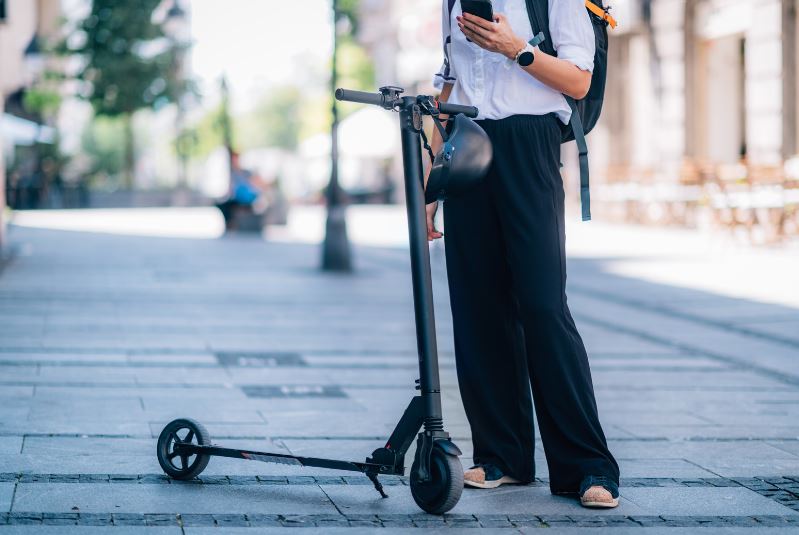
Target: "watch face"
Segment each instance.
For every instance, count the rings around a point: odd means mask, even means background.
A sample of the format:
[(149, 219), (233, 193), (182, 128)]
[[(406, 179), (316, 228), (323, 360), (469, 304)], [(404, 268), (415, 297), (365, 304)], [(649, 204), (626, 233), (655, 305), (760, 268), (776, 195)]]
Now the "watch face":
[(518, 62), (522, 67), (526, 67), (532, 64), (534, 60), (534, 53), (530, 51), (526, 51), (519, 54)]

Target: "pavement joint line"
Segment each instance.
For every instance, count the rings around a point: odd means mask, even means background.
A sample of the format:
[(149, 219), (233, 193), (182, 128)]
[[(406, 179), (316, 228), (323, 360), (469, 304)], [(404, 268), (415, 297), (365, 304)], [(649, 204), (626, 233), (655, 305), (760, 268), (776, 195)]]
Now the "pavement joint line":
[[(0, 381), (0, 386), (34, 387), (38, 386), (42, 387), (99, 388), (151, 388), (176, 390), (181, 389), (218, 389), (227, 391), (244, 387), (261, 387), (265, 385), (235, 384), (232, 387), (217, 383), (195, 383), (191, 384), (183, 383), (144, 383), (136, 381), (126, 382), (91, 383), (68, 382), (64, 383), (54, 382), (26, 381)], [(332, 385), (328, 383), (292, 385), (289, 386), (336, 386), (356, 390), (414, 390), (412, 385), (372, 384), (340, 384)], [(274, 386), (288, 386), (282, 384)]]
[(652, 304), (636, 299), (621, 297), (617, 294), (604, 291), (572, 283), (568, 289), (573, 292), (631, 307), (679, 319), (690, 321), (752, 337), (787, 346), (794, 349), (799, 348), (799, 341), (777, 335), (761, 332), (720, 320), (711, 319), (700, 315), (684, 312), (660, 305)]
[(468, 527), (547, 528), (560, 526), (609, 528), (626, 526), (633, 527), (730, 527), (734, 526), (761, 527), (799, 527), (799, 517), (786, 515), (721, 516), (617, 515), (599, 515), (589, 512), (585, 515), (495, 514), (446, 514), (442, 516), (435, 516), (422, 513), (408, 514), (278, 514), (243, 513), (223, 514), (129, 513), (36, 512), (18, 511), (0, 513), (0, 525), (97, 526), (113, 527), (138, 526), (219, 527), (375, 527), (431, 528)]
[[(622, 478), (621, 487), (719, 487), (742, 486), (750, 489), (785, 490), (799, 496), (799, 475), (774, 477), (767, 476), (753, 477), (667, 478)], [(42, 483), (65, 482), (95, 483), (112, 483), (116, 481), (135, 484), (168, 483), (179, 485), (183, 483), (160, 473), (125, 474), (53, 473), (16, 472), (2, 472), (0, 476), (0, 482)], [(221, 484), (225, 485), (248, 484), (342, 484), (372, 484), (365, 476), (357, 475), (325, 476), (303, 475), (270, 476), (208, 475), (193, 479), (191, 484)], [(381, 476), (381, 480), (391, 484), (408, 484), (407, 476)], [(535, 478), (537, 484), (548, 484), (549, 478)]]
[[(95, 361), (42, 361), (0, 361), (0, 367), (38, 367), (42, 366), (72, 368), (159, 368), (172, 369), (176, 368), (197, 369), (255, 369), (259, 370), (270, 369), (301, 369), (312, 370), (339, 369), (390, 370), (401, 369), (413, 370), (417, 369), (418, 363), (412, 362), (407, 364), (389, 363), (364, 363), (360, 364), (342, 363), (308, 363), (300, 365), (289, 365), (285, 364), (257, 366), (253, 365), (224, 365), (213, 363), (204, 363), (192, 362), (188, 363), (170, 362), (155, 363), (141, 362)], [(692, 366), (688, 368), (677, 365), (669, 366), (647, 365), (635, 366), (634, 371), (669, 372), (681, 372), (688, 369), (692, 372), (716, 372), (718, 368), (711, 366), (702, 367)], [(629, 371), (629, 367), (618, 365), (603, 365), (601, 361), (592, 364), (593, 369), (605, 372), (620, 371)], [(439, 367), (443, 369), (455, 369), (455, 362), (445, 363), (440, 362)], [(728, 369), (743, 369), (742, 367), (731, 365)]]
[[(236, 384), (229, 386), (218, 383), (160, 383), (130, 382), (87, 383), (73, 382), (4, 381), (0, 381), (0, 386), (25, 387), (68, 388), (126, 388), (186, 390), (201, 389), (215, 389), (228, 391), (246, 386), (254, 386), (247, 384)], [(766, 387), (726, 386), (703, 386), (702, 390), (706, 392), (741, 392), (768, 393), (777, 391), (786, 392), (796, 392), (796, 388), (799, 384), (799, 377), (796, 385), (788, 384), (781, 388), (772, 386)], [(355, 390), (412, 390), (411, 385), (385, 384), (338, 384), (334, 386)], [(659, 392), (694, 392), (697, 387), (674, 385), (658, 386)], [(651, 386), (637, 386), (625, 384), (624, 388), (628, 391), (651, 392)], [(614, 390), (618, 388), (615, 384), (604, 386), (595, 386), (595, 390)], [(324, 383), (304, 384), (300, 386), (316, 386), (331, 385)], [(711, 355), (701, 355), (716, 358)], [(771, 373), (768, 369), (763, 372)]]
[[(614, 442), (674, 443), (686, 442), (724, 443), (743, 442), (768, 442), (772, 441), (789, 442), (799, 442), (799, 437), (793, 436), (761, 438), (748, 436), (738, 437), (681, 437), (677, 440), (666, 437), (625, 437), (621, 436), (609, 439)], [(329, 440), (384, 441), (386, 437), (381, 435), (368, 436), (364, 435), (357, 436), (341, 435), (336, 436), (282, 435), (219, 435), (215, 434), (212, 439), (217, 440)], [(158, 435), (105, 434), (99, 433), (26, 433), (22, 435), (17, 432), (0, 432), (0, 437), (30, 437), (43, 438), (122, 439), (156, 439)], [(468, 441), (472, 437), (452, 435), (453, 440)], [(264, 423), (259, 421), (258, 425)]]
[[(784, 373), (773, 370), (730, 356), (702, 349), (680, 342), (676, 342), (644, 331), (621, 325), (580, 312), (575, 312), (574, 315), (582, 321), (608, 329), (635, 336), (645, 340), (696, 355), (711, 358), (724, 363), (733, 365), (740, 369), (746, 370), (793, 387), (799, 386), (799, 377), (789, 376)], [(741, 391), (740, 387), (735, 390)]]
[[(220, 350), (209, 349), (199, 350), (195, 348), (178, 348), (174, 347), (133, 349), (86, 347), (21, 347), (5, 346), (0, 348), (0, 354), (12, 353), (17, 354), (49, 354), (112, 355), (130, 357), (160, 355), (164, 356), (185, 355), (212, 357)], [(417, 352), (412, 350), (394, 349), (387, 350), (376, 347), (372, 349), (304, 349), (295, 352), (305, 356), (352, 356), (375, 355), (406, 356), (417, 357)], [(439, 357), (444, 356), (454, 358), (454, 351), (439, 351)]]

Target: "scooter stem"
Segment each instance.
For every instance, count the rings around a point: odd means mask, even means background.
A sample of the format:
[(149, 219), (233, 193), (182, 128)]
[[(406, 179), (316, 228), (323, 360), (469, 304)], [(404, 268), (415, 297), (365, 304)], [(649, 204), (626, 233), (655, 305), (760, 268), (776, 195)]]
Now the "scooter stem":
[(420, 388), (424, 403), (424, 423), (426, 431), (439, 431), (443, 428), (437, 346), (436, 339), (431, 268), (427, 237), (426, 215), (423, 186), (423, 170), (419, 131), (416, 127), (421, 124), (421, 113), (415, 97), (402, 97), (400, 109), (400, 122), (410, 249), (415, 317), (420, 375)]

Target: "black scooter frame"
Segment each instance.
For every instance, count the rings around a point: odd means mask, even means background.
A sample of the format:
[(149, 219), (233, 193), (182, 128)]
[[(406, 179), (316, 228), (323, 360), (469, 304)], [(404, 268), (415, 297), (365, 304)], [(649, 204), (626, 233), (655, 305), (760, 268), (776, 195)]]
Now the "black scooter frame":
[(368, 476), (381, 496), (388, 497), (378, 479), (377, 475), (405, 475), (405, 455), (416, 436), (418, 466), (415, 478), (422, 483), (431, 480), (430, 459), (434, 447), (440, 448), (447, 454), (459, 456), (461, 452), (451, 440), (443, 425), (430, 258), (427, 239), (421, 143), (423, 116), (430, 115), (463, 113), (473, 117), (478, 113), (474, 107), (439, 104), (429, 96), (401, 97), (402, 88), (388, 86), (380, 89), (380, 93), (368, 93), (340, 89), (336, 91), (336, 99), (378, 105), (386, 109), (399, 111), (411, 260), (414, 306), (420, 379), (416, 381), (420, 395), (413, 397), (384, 447), (376, 449), (364, 463), (226, 448), (213, 445), (198, 445), (177, 441), (173, 452), (180, 456), (205, 455), (360, 472)]

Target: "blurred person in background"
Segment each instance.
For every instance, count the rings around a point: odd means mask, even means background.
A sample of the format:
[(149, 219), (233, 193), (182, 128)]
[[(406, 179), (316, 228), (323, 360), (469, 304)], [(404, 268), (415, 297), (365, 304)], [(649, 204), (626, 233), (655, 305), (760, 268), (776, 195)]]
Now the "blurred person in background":
[[(599, 419), (586, 350), (567, 306), (565, 288), (564, 190), (560, 170), (561, 123), (569, 124), (571, 109), (562, 94), (581, 100), (590, 88), (595, 52), (595, 34), (583, 0), (549, 0), (549, 25), (556, 58), (527, 43), (534, 37), (524, 0), (493, 0), (494, 21), (463, 13), (460, 1), (443, 0), (443, 35), (445, 62), (436, 79), (440, 100), (479, 108), (478, 122), (491, 138), (495, 158), (483, 182), (472, 191), (444, 202), (447, 262), (459, 384), (473, 439), (475, 465), (464, 473), (466, 486), (490, 489), (505, 484), (527, 484), (535, 479), (533, 402), (548, 465), (552, 493), (578, 495), (585, 507), (614, 507), (618, 505), (619, 467), (609, 450)], [(444, 236), (433, 225), (437, 203), (428, 205), (428, 240)], [(434, 128), (433, 150), (440, 151), (442, 138)]]
[(268, 189), (268, 184), (259, 176), (241, 166), (239, 153), (230, 152), (231, 177), (228, 196), (225, 200), (216, 205), (222, 213), (225, 220), (226, 228), (230, 229), (234, 227), (235, 210), (242, 207), (252, 209), (261, 196)]

